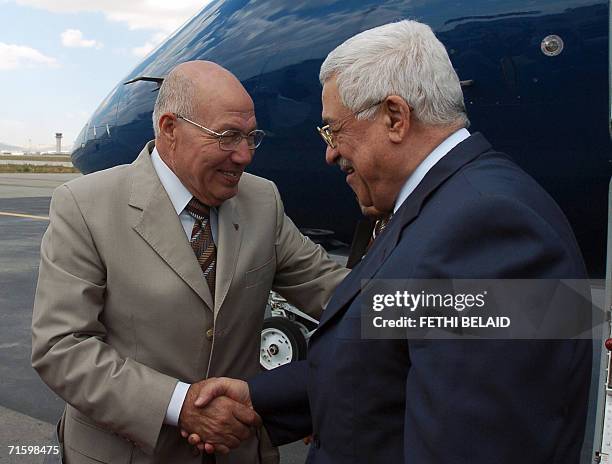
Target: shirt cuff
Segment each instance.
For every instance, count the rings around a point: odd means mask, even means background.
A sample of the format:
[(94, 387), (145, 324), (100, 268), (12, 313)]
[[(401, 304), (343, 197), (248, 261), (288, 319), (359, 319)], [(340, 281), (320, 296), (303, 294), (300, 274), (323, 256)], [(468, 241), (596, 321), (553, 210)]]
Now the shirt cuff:
[(168, 406), (164, 421), (164, 423), (170, 425), (174, 426), (178, 426), (178, 422), (183, 403), (185, 399), (187, 392), (191, 385), (183, 382), (179, 381), (176, 386), (173, 393)]

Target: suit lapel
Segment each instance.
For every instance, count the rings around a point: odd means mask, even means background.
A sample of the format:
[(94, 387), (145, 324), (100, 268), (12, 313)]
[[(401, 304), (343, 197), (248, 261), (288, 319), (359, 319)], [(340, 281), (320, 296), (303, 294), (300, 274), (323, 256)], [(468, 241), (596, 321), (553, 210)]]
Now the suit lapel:
[(241, 228), (235, 199), (231, 199), (224, 202), (219, 208), (218, 221), (218, 236), (217, 263), (214, 313), (216, 318), (220, 308), (227, 294), (236, 269), (236, 264), (242, 240), (242, 228)]
[(374, 243), (361, 262), (357, 264), (336, 290), (323, 314), (319, 324), (318, 329), (315, 333), (319, 333), (322, 327), (326, 325), (329, 320), (343, 308), (358, 294), (361, 289), (361, 282), (372, 278), (381, 266), (384, 261), (396, 245), (403, 224), (393, 217), (382, 234)]
[(375, 226), (375, 221), (365, 218), (363, 218), (357, 223), (350, 249), (346, 267), (350, 269), (354, 268), (361, 260), (364, 255), (367, 248), (372, 237), (372, 233)]
[(153, 142), (149, 142), (132, 165), (133, 172), (131, 193), (129, 205), (141, 211), (134, 223), (133, 228), (167, 264), (206, 304), (212, 311), (213, 305), (212, 297), (192, 249), (187, 239), (181, 223), (164, 188), (159, 180), (151, 161), (150, 154), (154, 146)]
[(431, 168), (421, 182), (408, 198), (403, 203), (381, 235), (373, 244), (371, 248), (364, 258), (338, 287), (322, 316), (317, 333), (342, 309), (361, 291), (361, 282), (372, 278), (378, 271), (386, 259), (397, 245), (402, 231), (418, 216), (424, 203), (437, 188), (462, 167), (470, 162), (486, 151), (491, 149), (491, 146), (481, 133), (475, 133), (460, 143)]

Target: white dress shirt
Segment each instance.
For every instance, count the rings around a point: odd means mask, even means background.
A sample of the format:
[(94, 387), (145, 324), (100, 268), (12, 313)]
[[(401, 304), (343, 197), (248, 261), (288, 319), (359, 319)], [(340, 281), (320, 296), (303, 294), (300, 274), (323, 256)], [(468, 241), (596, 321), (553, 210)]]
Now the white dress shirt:
[[(180, 220), (188, 240), (190, 240), (195, 219), (184, 209), (193, 196), (169, 167), (165, 163), (161, 158), (156, 148), (154, 148), (151, 157), (153, 166)], [(176, 386), (167, 409), (164, 423), (175, 426), (177, 426), (180, 412), (190, 384), (179, 381)], [(217, 244), (218, 214), (216, 208), (210, 208), (210, 216), (211, 230), (215, 244)]]
[(408, 178), (400, 191), (395, 203), (393, 213), (394, 215), (404, 202), (420, 183), (431, 168), (456, 146), (461, 142), (469, 137), (470, 133), (467, 129), (463, 128), (453, 133), (432, 151), (418, 166), (415, 170)]

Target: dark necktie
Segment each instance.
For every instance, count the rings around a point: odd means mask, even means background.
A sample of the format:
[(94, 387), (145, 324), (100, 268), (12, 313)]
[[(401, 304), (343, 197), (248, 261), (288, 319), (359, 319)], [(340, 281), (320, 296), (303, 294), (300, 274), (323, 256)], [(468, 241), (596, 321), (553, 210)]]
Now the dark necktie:
[(391, 220), (392, 214), (389, 214), (377, 220), (372, 231), (372, 235), (365, 252), (364, 255), (367, 253), (372, 246), (375, 240), (380, 236)]
[(389, 215), (383, 217), (377, 220), (375, 224), (374, 228), (372, 232), (372, 242), (379, 236), (386, 227), (391, 219), (392, 215), (393, 214), (389, 214)]
[(210, 208), (202, 203), (194, 197), (190, 200), (185, 209), (195, 220), (191, 236), (190, 243), (199, 263), (210, 290), (214, 302), (215, 292), (216, 258), (217, 252), (213, 239), (210, 221)]

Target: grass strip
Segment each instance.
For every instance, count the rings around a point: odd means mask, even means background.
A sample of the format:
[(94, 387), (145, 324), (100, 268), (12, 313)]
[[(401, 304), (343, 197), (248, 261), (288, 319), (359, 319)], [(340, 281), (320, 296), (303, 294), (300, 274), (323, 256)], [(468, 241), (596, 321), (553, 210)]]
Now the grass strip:
[(13, 156), (7, 155), (0, 155), (0, 160), (6, 160), (29, 161), (50, 161), (67, 162), (71, 161), (71, 156), (65, 156), (51, 155), (47, 156), (25, 155), (18, 155)]
[(63, 166), (40, 165), (0, 165), (0, 173), (77, 173), (81, 172), (76, 168)]

